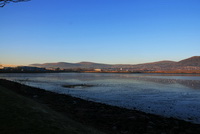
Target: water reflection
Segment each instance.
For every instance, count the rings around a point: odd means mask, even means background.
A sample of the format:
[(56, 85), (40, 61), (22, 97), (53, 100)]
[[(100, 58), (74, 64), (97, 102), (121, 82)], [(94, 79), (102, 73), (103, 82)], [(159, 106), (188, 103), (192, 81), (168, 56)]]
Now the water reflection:
[[(158, 114), (170, 117), (174, 117), (187, 120), (190, 118), (192, 122), (200, 123), (200, 76), (192, 75), (182, 75), (140, 74), (119, 74), (87, 73), (55, 73), (53, 74), (0, 74), (0, 78), (2, 78), (17, 81), (21, 83), (45, 89), (46, 90), (55, 92), (59, 93), (68, 94), (85, 99), (109, 104), (128, 108), (133, 109), (135, 108), (142, 111), (147, 112)], [(78, 85), (73, 88), (67, 87), (63, 87), (63, 85)], [(82, 85), (93, 85), (95, 86), (84, 87)]]
[(115, 82), (119, 84), (124, 82), (130, 84), (135, 82), (136, 81), (141, 82), (141, 81), (145, 82), (149, 82), (167, 85), (179, 84), (186, 87), (193, 89), (200, 89), (200, 75), (198, 74), (193, 74), (195, 75), (189, 74), (139, 74), (118, 74), (112, 73), (114, 74), (98, 73), (60, 73), (54, 74), (48, 73), (50, 74), (0, 74), (0, 78), (5, 78), (15, 80), (21, 82), (32, 82), (43, 83), (48, 82), (48, 83), (57, 81), (58, 83), (60, 82), (64, 82), (67, 84), (82, 84), (90, 82), (94, 82), (98, 81), (103, 83), (99, 83), (99, 84), (103, 84), (108, 82), (111, 81)]
[(138, 78), (134, 78), (137, 80), (152, 82), (162, 84), (170, 84), (168, 85), (172, 84), (170, 85), (175, 84), (179, 84), (192, 89), (200, 89), (200, 81), (198, 80), (189, 80), (173, 79), (167, 79), (151, 78), (145, 77), (142, 77)]

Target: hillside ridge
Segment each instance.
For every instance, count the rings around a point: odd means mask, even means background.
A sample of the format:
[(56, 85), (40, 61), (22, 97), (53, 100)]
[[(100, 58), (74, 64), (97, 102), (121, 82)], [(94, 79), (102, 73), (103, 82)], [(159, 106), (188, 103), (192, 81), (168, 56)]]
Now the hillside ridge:
[(77, 68), (88, 69), (93, 69), (97, 68), (102, 69), (109, 69), (118, 68), (134, 70), (145, 70), (156, 71), (175, 70), (200, 70), (200, 56), (194, 56), (192, 57), (178, 61), (172, 61), (166, 60), (154, 62), (139, 64), (108, 64), (91, 62), (85, 61), (77, 63), (60, 62), (54, 63), (35, 64), (31, 64), (30, 66), (42, 67), (47, 68), (52, 68), (71, 69)]

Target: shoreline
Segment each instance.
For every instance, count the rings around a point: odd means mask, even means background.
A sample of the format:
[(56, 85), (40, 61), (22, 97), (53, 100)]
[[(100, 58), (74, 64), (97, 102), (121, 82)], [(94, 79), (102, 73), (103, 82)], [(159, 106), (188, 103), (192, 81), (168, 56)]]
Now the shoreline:
[(167, 74), (171, 75), (169, 74), (180, 75), (198, 75), (199, 77), (200, 73), (200, 70), (190, 71), (186, 71), (182, 70), (181, 72), (181, 70), (179, 71), (173, 70), (175, 71), (53, 71), (49, 70), (45, 71), (4, 71), (0, 70), (0, 74), (15, 73), (107, 73), (116, 74), (114, 73), (119, 74), (163, 74), (167, 75)]
[(41, 89), (24, 85), (14, 82), (6, 80), (0, 79), (0, 85), (9, 89), (16, 93), (24, 96), (30, 98), (35, 101), (45, 105), (52, 109), (81, 123), (85, 125), (91, 126), (106, 133), (111, 134), (124, 134), (141, 133), (152, 134), (156, 133), (175, 134), (196, 134), (200, 133), (200, 124), (195, 124), (181, 120), (176, 119), (172, 118), (168, 118), (156, 115), (146, 113), (136, 110), (132, 110), (104, 104), (85, 100), (67, 95), (54, 93)]

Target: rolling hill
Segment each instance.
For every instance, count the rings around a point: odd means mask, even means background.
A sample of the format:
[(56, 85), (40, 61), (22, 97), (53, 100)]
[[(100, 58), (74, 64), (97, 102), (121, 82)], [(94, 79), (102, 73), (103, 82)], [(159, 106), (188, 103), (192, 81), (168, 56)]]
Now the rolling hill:
[(53, 63), (37, 64), (31, 64), (30, 66), (42, 67), (47, 68), (59, 68), (64, 69), (79, 68), (107, 68), (112, 67), (112, 65), (106, 64), (95, 63), (91, 62), (87, 62), (73, 63), (61, 62), (57, 62), (59, 63)]
[(139, 64), (134, 65), (128, 64), (105, 64), (89, 62), (70, 63), (64, 62), (53, 63), (37, 64), (31, 64), (30, 66), (42, 67), (47, 68), (52, 68), (71, 69), (77, 68), (88, 69), (93, 69), (97, 68), (102, 69), (117, 69), (122, 68), (132, 70), (142, 70), (157, 71), (176, 70), (200, 70), (200, 56), (195, 56), (177, 62), (175, 61), (161, 61), (149, 63)]

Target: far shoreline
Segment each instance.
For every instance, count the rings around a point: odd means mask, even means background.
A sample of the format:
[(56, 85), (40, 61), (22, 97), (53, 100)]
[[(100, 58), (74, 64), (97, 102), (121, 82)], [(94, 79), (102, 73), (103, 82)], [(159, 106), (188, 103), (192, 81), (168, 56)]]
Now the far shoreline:
[(193, 73), (189, 72), (176, 72), (172, 71), (168, 72), (159, 72), (161, 71), (155, 72), (128, 72), (112, 71), (100, 71), (102, 72), (96, 71), (47, 71), (43, 72), (45, 71), (40, 72), (28, 71), (24, 72), (26, 71), (12, 71), (14, 72), (6, 71), (0, 71), (0, 74), (7, 74), (16, 73), (14, 74), (20, 73), (29, 74), (29, 73), (33, 74), (44, 73), (98, 73), (102, 74), (100, 73), (110, 74), (108, 73), (113, 74), (161, 74), (161, 75), (163, 74), (168, 75), (166, 74), (173, 75), (195, 75), (200, 76), (200, 71), (198, 72)]

